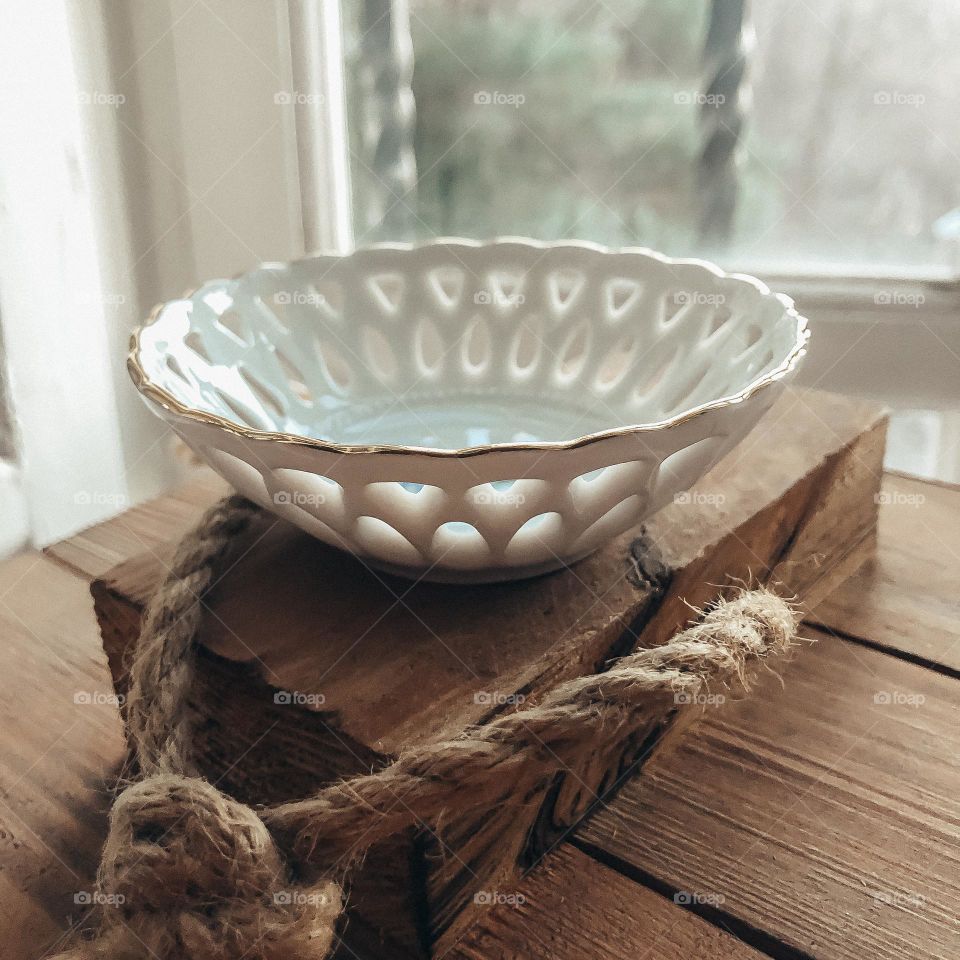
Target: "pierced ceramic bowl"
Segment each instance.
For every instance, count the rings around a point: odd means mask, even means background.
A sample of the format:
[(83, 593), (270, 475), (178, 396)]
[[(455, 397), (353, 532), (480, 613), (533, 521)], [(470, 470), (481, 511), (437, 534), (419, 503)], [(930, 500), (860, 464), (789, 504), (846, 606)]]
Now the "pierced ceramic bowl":
[(163, 304), (134, 336), (128, 366), (149, 406), (241, 493), (321, 539), (356, 554), (372, 565), (403, 576), (445, 581), (492, 581), (532, 576), (572, 563), (654, 512), (691, 485), (739, 441), (769, 408), (805, 351), (807, 328), (789, 301), (748, 276), (728, 275), (706, 262), (672, 260), (644, 249), (610, 250), (587, 244), (506, 239), (483, 243), (444, 239), (419, 246), (377, 245), (351, 253), (260, 267), (236, 279), (209, 282), (187, 298)]

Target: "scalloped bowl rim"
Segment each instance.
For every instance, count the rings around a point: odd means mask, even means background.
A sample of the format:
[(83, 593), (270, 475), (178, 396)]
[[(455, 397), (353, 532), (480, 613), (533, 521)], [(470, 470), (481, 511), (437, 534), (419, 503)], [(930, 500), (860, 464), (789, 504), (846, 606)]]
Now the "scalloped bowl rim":
[[(611, 247), (587, 241), (541, 241), (525, 237), (499, 236), (485, 241), (454, 237), (441, 237), (418, 243), (385, 242), (362, 245), (346, 253), (319, 252), (295, 261), (263, 263), (230, 279), (210, 280), (175, 299), (158, 304), (131, 335), (127, 366), (132, 380), (141, 394), (170, 412), (196, 422), (216, 426), (245, 439), (286, 443), (345, 455), (374, 453), (395, 454), (412, 453), (434, 457), (463, 458), (504, 451), (528, 451), (573, 450), (616, 437), (671, 429), (709, 411), (741, 403), (786, 376), (805, 354), (810, 335), (806, 318), (796, 310), (793, 299), (784, 294), (774, 292), (762, 281), (748, 274), (727, 272), (712, 262), (698, 258), (673, 258), (646, 247)], [(562, 249), (580, 249), (602, 254), (634, 254), (671, 266), (696, 266), (716, 277), (744, 282), (755, 288), (762, 297), (776, 300), (782, 304), (785, 315), (795, 321), (795, 339), (790, 351), (776, 368), (758, 377), (739, 392), (700, 404), (664, 420), (609, 428), (562, 441), (498, 442), (455, 449), (399, 444), (342, 444), (293, 433), (260, 430), (237, 423), (219, 415), (183, 404), (149, 377), (140, 360), (141, 347), (140, 338), (145, 329), (160, 321), (166, 307), (190, 299), (202, 289), (243, 279), (259, 270), (286, 269), (292, 264), (305, 264), (316, 259), (347, 259), (367, 251), (407, 252), (426, 248), (452, 246), (479, 249), (506, 244), (523, 245), (537, 250)]]

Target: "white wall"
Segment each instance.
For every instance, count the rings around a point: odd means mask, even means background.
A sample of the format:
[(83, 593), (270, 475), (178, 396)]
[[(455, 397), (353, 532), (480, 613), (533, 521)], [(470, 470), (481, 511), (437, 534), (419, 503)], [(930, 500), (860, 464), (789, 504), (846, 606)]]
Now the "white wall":
[(120, 148), (132, 191), (134, 243), (144, 295), (153, 300), (165, 299), (206, 278), (235, 274), (265, 259), (285, 259), (301, 252), (293, 147), (292, 106), (276, 103), (277, 94), (289, 90), (287, 56), (281, 55), (285, 4), (269, 0), (136, 0), (107, 4), (106, 28), (110, 45), (114, 86), (128, 98), (118, 117)]
[(178, 477), (169, 434), (141, 403), (124, 370), (129, 334), (157, 302), (174, 297), (205, 279), (236, 274), (263, 260), (287, 259), (302, 253), (292, 108), (276, 95), (290, 89), (285, 30), (287, 5), (280, 0), (36, 0), (7, 8), (0, 40), (5, 89), (0, 108), (0, 200), (9, 212), (0, 229), (0, 307), (19, 443), (18, 488), (22, 487), (35, 543), (48, 543), (166, 489)]

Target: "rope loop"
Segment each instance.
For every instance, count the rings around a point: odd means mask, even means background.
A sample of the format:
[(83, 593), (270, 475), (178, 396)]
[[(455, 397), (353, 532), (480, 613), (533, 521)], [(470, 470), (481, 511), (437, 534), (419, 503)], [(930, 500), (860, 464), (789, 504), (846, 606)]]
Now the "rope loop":
[(765, 588), (719, 600), (699, 621), (660, 647), (641, 650), (615, 661), (606, 672), (565, 681), (522, 709), (466, 729), (456, 738), (418, 746), (379, 771), (329, 785), (313, 796), (256, 811), (221, 792), (193, 769), (192, 720), (188, 706), (196, 668), (196, 651), (205, 595), (230, 544), (258, 516), (261, 509), (243, 497), (231, 496), (214, 505), (179, 545), (170, 574), (150, 602), (131, 667), (127, 734), (136, 750), (143, 779), (127, 787), (115, 801), (98, 877), (100, 933), (59, 960), (323, 960), (329, 953), (343, 900), (336, 878), (369, 847), (409, 827), (438, 823), (447, 811), (514, 803), (548, 780), (582, 753), (583, 745), (626, 736), (672, 703), (688, 702), (708, 684), (746, 683), (749, 666), (787, 649), (796, 637), (797, 617), (791, 605)]

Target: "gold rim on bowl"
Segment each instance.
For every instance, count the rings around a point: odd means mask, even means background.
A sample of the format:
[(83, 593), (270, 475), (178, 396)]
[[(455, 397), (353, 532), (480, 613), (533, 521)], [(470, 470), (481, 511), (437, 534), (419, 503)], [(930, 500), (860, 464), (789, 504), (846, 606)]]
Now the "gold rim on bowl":
[[(787, 316), (795, 321), (795, 341), (784, 360), (773, 370), (759, 377), (738, 393), (706, 402), (662, 421), (621, 426), (591, 433), (565, 441), (500, 442), (456, 449), (397, 444), (341, 444), (292, 433), (265, 431), (243, 425), (213, 413), (185, 405), (149, 377), (140, 360), (142, 332), (156, 321), (169, 301), (158, 304), (131, 335), (127, 365), (130, 376), (140, 393), (169, 412), (196, 422), (217, 427), (248, 440), (280, 442), (344, 455), (373, 453), (404, 454), (451, 458), (466, 458), (494, 452), (572, 450), (612, 438), (674, 428), (708, 412), (741, 403), (780, 380), (790, 372), (804, 355), (810, 336), (806, 318), (799, 314), (791, 298), (783, 294), (773, 293), (763, 281), (746, 274), (728, 273), (709, 261), (696, 258), (671, 258), (647, 248), (637, 247), (612, 248), (584, 241), (538, 241), (528, 238), (498, 237), (488, 242), (444, 237), (422, 243), (380, 243), (363, 246), (347, 254), (319, 254), (295, 262), (304, 263), (316, 257), (339, 256), (346, 258), (367, 250), (407, 251), (451, 244), (479, 248), (506, 243), (522, 244), (538, 250), (557, 248), (580, 248), (602, 253), (636, 253), (659, 261), (668, 266), (699, 266), (718, 277), (743, 281), (755, 287), (762, 297), (772, 297), (781, 303)], [(196, 287), (179, 299), (189, 299), (201, 287)], [(232, 279), (239, 279), (254, 271), (243, 271)]]

